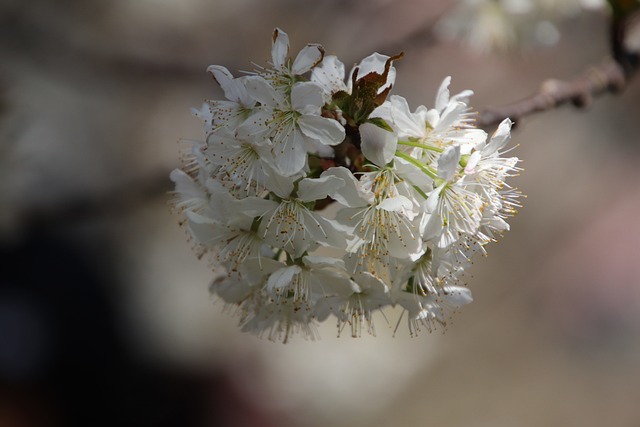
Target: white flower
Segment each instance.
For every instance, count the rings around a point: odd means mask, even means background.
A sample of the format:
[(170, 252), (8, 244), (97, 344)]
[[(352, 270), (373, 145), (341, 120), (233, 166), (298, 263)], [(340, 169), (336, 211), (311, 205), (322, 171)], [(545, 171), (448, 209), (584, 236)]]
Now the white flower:
[[(288, 34), (277, 28), (272, 36), (271, 65), (237, 79), (223, 66), (212, 66), (208, 69), (220, 86), (226, 99), (209, 101), (194, 113), (204, 120), (205, 142), (192, 141), (185, 166), (170, 173), (176, 186), (174, 202), (199, 251), (209, 251), (216, 262), (212, 291), (238, 316), (242, 330), (286, 342), (296, 333), (312, 339), (317, 338), (316, 322), (335, 315), (339, 334), (348, 327), (353, 337), (361, 337), (363, 328), (375, 336), (374, 315), (388, 306), (403, 306), (411, 334), (445, 324), (451, 311), (472, 301), (470, 292), (460, 285), (475, 253), (486, 254), (485, 246), (510, 228), (507, 221), (519, 206), (519, 193), (504, 181), (520, 171), (516, 157), (505, 157), (512, 122), (505, 120), (489, 140), (483, 130), (475, 128), (468, 100), (472, 93), (469, 89), (451, 97), (449, 76), (441, 83), (432, 109), (422, 105), (412, 112), (405, 98), (388, 95), (396, 77), (392, 62), (402, 57), (371, 54), (354, 67), (345, 82), (345, 66), (334, 56), (325, 56), (321, 46), (309, 43), (294, 59), (290, 59)], [(321, 210), (333, 201), (340, 205), (338, 211), (326, 214)]]
[(388, 265), (390, 257), (415, 259), (423, 250), (419, 231), (414, 221), (418, 213), (418, 205), (406, 195), (409, 191), (398, 179), (391, 168), (383, 168), (378, 171), (364, 174), (358, 182), (346, 168), (331, 168), (322, 174), (323, 177), (334, 176), (342, 177), (346, 185), (337, 189), (332, 197), (345, 206), (337, 215), (337, 221), (352, 230), (356, 237), (350, 244), (349, 250), (356, 253), (360, 261), (357, 267), (358, 271), (368, 271), (375, 275), (381, 273), (376, 271), (370, 261), (379, 262), (383, 265)]
[(471, 179), (481, 184), (480, 188), (487, 189), (499, 190), (503, 188), (505, 179), (511, 176), (520, 170), (516, 166), (518, 159), (514, 157), (508, 158), (502, 157), (500, 152), (510, 140), (510, 131), (512, 123), (509, 119), (505, 119), (499, 126), (491, 138), (488, 144), (484, 140), (477, 144), (469, 158), (464, 170), (465, 174)]
[(324, 102), (321, 88), (313, 82), (303, 82), (295, 83), (291, 88), (290, 95), (277, 90), (261, 77), (257, 76), (251, 76), (246, 79), (248, 92), (261, 104), (256, 109), (256, 113), (247, 119), (237, 130), (238, 136), (243, 139), (270, 137), (273, 143), (273, 155), (275, 164), (281, 174), (288, 176), (295, 175), (303, 169), (307, 160), (307, 153), (319, 149), (316, 145), (327, 146), (339, 144), (344, 139), (345, 133), (344, 128), (335, 120), (320, 116), (320, 111)]
[(367, 272), (355, 274), (354, 280), (350, 281), (350, 287), (344, 287), (338, 290), (335, 295), (323, 297), (316, 303), (315, 312), (318, 320), (323, 321), (331, 314), (337, 317), (339, 334), (347, 324), (351, 327), (351, 337), (360, 337), (362, 333), (362, 327), (366, 324), (368, 333), (375, 336), (375, 328), (372, 316), (373, 312), (391, 304), (388, 287), (382, 280)]
[(342, 261), (334, 258), (304, 256), (298, 264), (284, 266), (272, 273), (268, 278), (266, 286), (267, 291), (277, 302), (287, 297), (296, 302), (315, 302), (319, 298), (327, 294), (328, 288), (349, 288), (349, 280)]
[(271, 164), (271, 142), (267, 139), (259, 139), (243, 140), (237, 137), (226, 128), (220, 128), (209, 135), (207, 139), (207, 148), (205, 155), (210, 162), (218, 167), (216, 171), (215, 178), (226, 186), (232, 192), (240, 196), (259, 196), (266, 190), (269, 174), (275, 173)]
[(245, 120), (250, 114), (255, 104), (254, 100), (248, 93), (245, 87), (245, 83), (246, 77), (234, 78), (232, 75), (225, 67), (217, 65), (211, 65), (207, 69), (218, 83), (223, 91), (227, 100), (209, 100), (205, 103), (200, 111), (193, 111), (205, 121), (205, 132), (208, 133), (217, 128), (222, 126), (233, 129)]
[(430, 193), (428, 198), (424, 204), (425, 209), (429, 214), (424, 225), (423, 236), (424, 240), (436, 240), (438, 248), (446, 248), (459, 239), (460, 234), (472, 234), (478, 229), (482, 215), (483, 202), (479, 195), (467, 187), (463, 179), (459, 174), (460, 147), (448, 147), (438, 160), (438, 178), (442, 183)]
[(450, 286), (436, 294), (428, 294), (424, 296), (410, 292), (402, 291), (396, 292), (393, 296), (394, 301), (405, 309), (407, 316), (408, 329), (412, 336), (416, 335), (420, 332), (422, 327), (426, 328), (430, 333), (434, 330), (438, 324), (444, 327), (446, 326), (448, 317), (452, 312), (462, 306), (472, 302), (471, 292), (465, 287), (455, 286)]
[[(424, 255), (414, 263), (407, 263), (407, 266), (410, 270), (408, 282), (411, 291), (419, 295), (437, 294), (442, 291), (443, 282), (440, 276), (447, 276), (442, 271), (442, 265), (436, 265), (433, 261), (433, 250), (428, 248)], [(440, 275), (438, 274), (440, 269)], [(450, 273), (448, 270), (446, 273)]]
[(197, 211), (189, 210), (185, 213), (188, 223), (189, 229), (196, 242), (213, 251), (216, 255), (216, 259), (230, 271), (235, 269), (249, 257), (254, 256), (260, 256), (264, 243), (255, 231), (253, 218), (237, 211), (234, 204), (235, 200), (223, 187), (211, 181), (209, 188), (210, 195), (206, 206)]
[(454, 10), (445, 16), (435, 27), (435, 33), (440, 37), (447, 40), (460, 39), (474, 50), (483, 53), (494, 51), (507, 51), (513, 49), (519, 41), (518, 26), (514, 18), (513, 14), (509, 14), (508, 10), (502, 7), (499, 1), (489, 0), (462, 0)]
[(291, 61), (289, 57), (289, 37), (285, 32), (278, 28), (273, 31), (271, 55), (273, 69), (263, 69), (258, 72), (261, 76), (268, 80), (272, 86), (285, 92), (292, 86), (298, 76), (305, 74), (322, 61), (324, 54), (324, 50), (320, 44), (309, 44), (298, 53), (295, 60)]
[(516, 190), (511, 188), (505, 183), (505, 179), (518, 173), (521, 169), (516, 166), (519, 160), (514, 157), (502, 157), (500, 152), (510, 139), (511, 120), (505, 119), (494, 133), (488, 144), (484, 141), (476, 146), (469, 158), (464, 170), (465, 178), (482, 198), (484, 202), (484, 209), (482, 213), (481, 228), (482, 236), (487, 241), (493, 240), (495, 234), (500, 234), (509, 229), (506, 219), (516, 214), (516, 208), (520, 206), (518, 200), (520, 193)]
[(395, 156), (397, 145), (397, 138), (394, 133), (381, 128), (373, 123), (365, 123), (359, 126), (359, 130), (361, 137), (361, 150), (365, 157), (379, 167), (383, 167), (392, 161)]
[(301, 334), (304, 338), (314, 340), (318, 338), (317, 326), (313, 314), (313, 309), (309, 304), (303, 303), (296, 303), (288, 299), (278, 302), (269, 302), (251, 310), (251, 316), (247, 316), (247, 319), (242, 326), (242, 331), (252, 333), (258, 337), (262, 337), (266, 335), (269, 340), (274, 341), (281, 341), (286, 344), (294, 334)]
[(344, 181), (334, 176), (328, 176), (318, 179), (305, 178), (298, 183), (297, 194), (279, 195), (283, 198), (279, 201), (251, 197), (243, 199), (237, 202), (239, 211), (251, 216), (260, 218), (259, 234), (263, 237), (265, 241), (275, 247), (285, 250), (295, 258), (299, 258), (306, 252), (314, 249), (321, 245), (342, 249), (346, 247), (346, 236), (343, 230), (339, 229), (335, 223), (309, 208), (309, 203), (326, 198), (328, 194), (335, 192), (338, 188), (344, 185)]
[[(354, 80), (358, 80), (370, 73), (383, 74), (390, 56), (375, 53), (365, 58), (350, 71), (346, 84), (344, 81), (345, 77), (345, 68), (343, 63), (336, 57), (331, 55), (325, 56), (321, 63), (312, 70), (311, 77), (311, 81), (320, 85), (324, 90), (326, 102), (330, 102), (333, 94), (340, 91), (351, 93)], [(395, 83), (396, 73), (395, 67), (391, 66), (389, 70), (385, 84), (378, 89), (378, 93), (382, 93), (389, 88)]]
[(318, 84), (323, 88), (325, 95), (325, 101), (330, 102), (333, 94), (340, 91), (350, 91), (347, 85), (344, 81), (345, 73), (345, 68), (343, 63), (334, 55), (328, 55), (311, 71), (311, 81)]
[(208, 205), (208, 198), (206, 190), (201, 184), (193, 180), (193, 178), (183, 171), (179, 169), (174, 169), (170, 175), (170, 179), (175, 183), (175, 193), (177, 197), (174, 205), (179, 209), (183, 209), (195, 211), (199, 211)]
[[(347, 82), (348, 90), (351, 93), (353, 80), (358, 80), (371, 73), (383, 74), (390, 57), (376, 52), (368, 56), (362, 60), (360, 62), (351, 72), (351, 79)], [(389, 69), (386, 81), (378, 90), (378, 95), (389, 88), (395, 83), (396, 73), (395, 67), (391, 66)]]
[[(258, 260), (254, 259), (247, 261), (241, 268), (241, 272), (253, 290), (253, 293), (262, 297), (261, 301), (250, 298), (251, 292), (245, 292), (242, 304), (248, 315), (242, 317), (243, 330), (249, 330), (259, 335), (267, 333), (270, 340), (282, 339), (286, 342), (292, 334), (300, 332), (307, 338), (315, 338), (316, 334), (313, 316), (313, 308), (319, 300), (334, 289), (343, 287), (348, 288), (350, 283), (342, 261), (333, 258), (304, 256), (295, 264), (287, 264), (269, 259)], [(227, 290), (218, 288), (218, 292)]]
[(192, 212), (186, 212), (189, 223), (189, 227), (197, 242), (204, 245), (217, 250), (216, 259), (231, 270), (235, 270), (240, 265), (250, 256), (259, 256), (264, 243), (257, 233), (251, 229), (252, 219), (243, 215), (236, 214), (235, 220), (228, 223), (219, 222), (211, 218)]
[(482, 53), (508, 51), (525, 44), (544, 45), (553, 45), (559, 40), (560, 36), (555, 24), (585, 9), (601, 9), (607, 3), (603, 0), (459, 0), (456, 6), (439, 21), (435, 28), (436, 35), (444, 39), (461, 39), (472, 49)]
[(405, 146), (413, 156), (420, 159), (427, 155), (426, 163), (433, 157), (433, 153), (444, 148), (449, 145), (475, 145), (486, 139), (486, 133), (481, 129), (471, 127), (472, 119), (467, 102), (473, 91), (466, 90), (452, 97), (449, 92), (450, 77), (445, 77), (436, 95), (435, 108), (429, 109), (420, 105), (412, 114), (405, 98), (395, 95), (374, 111), (373, 116), (385, 119), (396, 131), (400, 139), (409, 139)]

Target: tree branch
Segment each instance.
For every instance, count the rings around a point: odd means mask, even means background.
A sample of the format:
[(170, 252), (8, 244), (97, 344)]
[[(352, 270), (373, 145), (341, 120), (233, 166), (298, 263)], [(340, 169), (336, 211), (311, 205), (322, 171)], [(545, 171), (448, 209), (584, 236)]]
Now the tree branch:
[(568, 81), (550, 79), (542, 83), (538, 92), (526, 98), (504, 106), (486, 109), (480, 113), (477, 122), (478, 127), (488, 127), (498, 124), (507, 117), (516, 122), (525, 116), (535, 113), (551, 110), (565, 104), (570, 103), (579, 108), (583, 108), (591, 104), (593, 98), (608, 93), (617, 93), (623, 90), (627, 80), (624, 70), (618, 62), (610, 60), (598, 66), (591, 68), (578, 78)]
[(480, 113), (477, 120), (477, 125), (484, 128), (493, 126), (508, 118), (517, 123), (522, 117), (535, 113), (551, 110), (565, 104), (570, 103), (579, 108), (583, 108), (591, 104), (594, 98), (609, 93), (618, 93), (622, 91), (632, 76), (637, 72), (639, 65), (639, 52), (629, 49), (626, 42), (626, 36), (632, 27), (640, 25), (638, 16), (633, 14), (625, 17), (613, 16), (610, 27), (610, 38), (612, 58), (595, 67), (591, 67), (581, 75), (573, 80), (565, 81), (550, 79), (542, 83), (538, 92), (523, 99), (504, 106), (488, 108)]

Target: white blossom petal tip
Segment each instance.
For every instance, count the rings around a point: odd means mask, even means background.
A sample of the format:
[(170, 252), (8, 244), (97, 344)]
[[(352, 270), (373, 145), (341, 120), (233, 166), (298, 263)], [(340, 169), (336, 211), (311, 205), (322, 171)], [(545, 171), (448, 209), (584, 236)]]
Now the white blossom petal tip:
[(287, 33), (278, 28), (276, 28), (273, 33), (272, 38), (272, 62), (274, 67), (279, 68), (285, 67), (286, 60), (289, 55), (289, 38)]
[(361, 139), (361, 149), (365, 157), (378, 166), (383, 167), (393, 160), (398, 144), (396, 135), (392, 132), (381, 128), (373, 123), (363, 123), (359, 128)]

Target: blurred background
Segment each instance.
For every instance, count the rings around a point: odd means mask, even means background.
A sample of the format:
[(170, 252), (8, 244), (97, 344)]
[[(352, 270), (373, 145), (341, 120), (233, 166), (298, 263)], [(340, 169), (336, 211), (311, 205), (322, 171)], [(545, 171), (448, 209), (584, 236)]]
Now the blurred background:
[(321, 325), (321, 341), (308, 342), (299, 338), (284, 346), (241, 333), (221, 303), (209, 298), (210, 264), (197, 258), (169, 205), (169, 172), (180, 165), (181, 139), (201, 139), (201, 122), (189, 113), (205, 99), (222, 96), (205, 69), (210, 64), (224, 65), (235, 73), (270, 59), (270, 35), (276, 25), (289, 33), (293, 55), (308, 42), (320, 43), (349, 66), (375, 51), (392, 54), (404, 51), (393, 93), (405, 96), (413, 107), (432, 104), (442, 78), (452, 75), (452, 92), (474, 89), (472, 104), (477, 110), (514, 101), (534, 92), (546, 78), (569, 79), (608, 56), (607, 13), (590, 11), (569, 17), (558, 27), (560, 38), (553, 47), (530, 47), (515, 53), (482, 54), (456, 41), (439, 41), (432, 26), (453, 3), (430, 0), (326, 0), (322, 2), (238, 0), (0, 0), (0, 381), (0, 427), (63, 426), (493, 426), (640, 426), (640, 179), (640, 82), (632, 81), (621, 95), (600, 97), (587, 111), (566, 108), (526, 118), (513, 133), (514, 154), (523, 159), (524, 172), (512, 182), (528, 196), (504, 239), (488, 247), (489, 257), (477, 259), (468, 283), (476, 301), (456, 315), (446, 331), (410, 338), (403, 323), (393, 338), (398, 311), (376, 319), (378, 337), (337, 338), (334, 322)]

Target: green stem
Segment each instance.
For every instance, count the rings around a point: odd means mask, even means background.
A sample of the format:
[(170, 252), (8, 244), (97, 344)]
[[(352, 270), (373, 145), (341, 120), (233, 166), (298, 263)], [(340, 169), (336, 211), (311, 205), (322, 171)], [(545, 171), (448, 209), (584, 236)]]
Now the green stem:
[(412, 157), (405, 153), (398, 151), (394, 154), (398, 157), (403, 159), (412, 164), (418, 168), (427, 175), (434, 180), (438, 179), (437, 173), (431, 168), (425, 165), (416, 159)]
[(420, 194), (425, 200), (428, 199), (428, 195), (417, 186), (413, 185), (414, 190)]
[(436, 152), (441, 153), (444, 151), (442, 148), (437, 147), (419, 143), (415, 142), (398, 140), (398, 144), (401, 145), (420, 148)]

